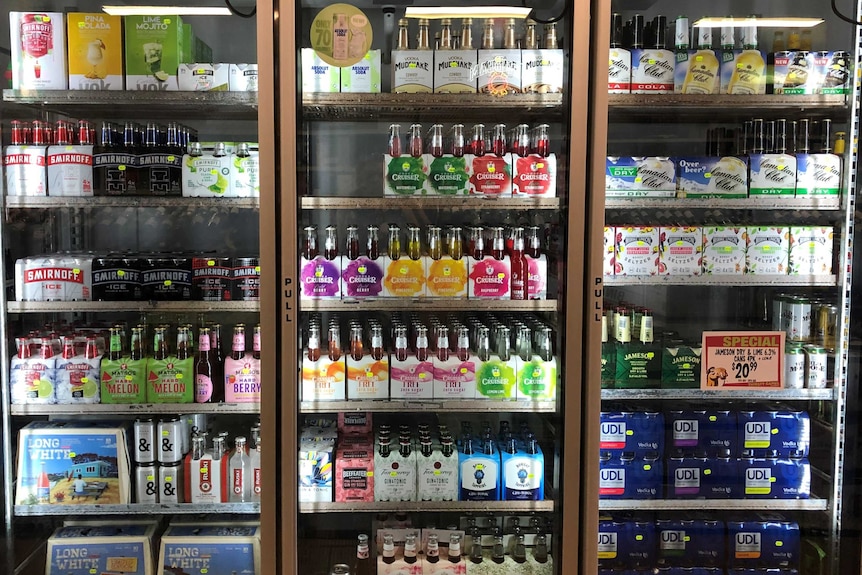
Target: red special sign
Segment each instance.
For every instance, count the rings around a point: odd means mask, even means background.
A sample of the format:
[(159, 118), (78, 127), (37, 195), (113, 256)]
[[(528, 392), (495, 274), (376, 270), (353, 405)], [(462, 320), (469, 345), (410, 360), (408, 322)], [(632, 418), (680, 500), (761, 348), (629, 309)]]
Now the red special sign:
[(702, 340), (703, 350), (702, 356), (701, 389), (720, 389), (783, 388), (785, 335), (783, 331), (776, 332), (704, 332)]

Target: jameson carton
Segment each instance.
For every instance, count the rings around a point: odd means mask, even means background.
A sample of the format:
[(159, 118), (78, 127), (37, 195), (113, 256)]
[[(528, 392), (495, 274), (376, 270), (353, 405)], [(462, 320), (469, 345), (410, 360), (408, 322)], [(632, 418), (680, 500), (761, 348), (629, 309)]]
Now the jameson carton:
[(833, 237), (834, 231), (832, 227), (790, 227), (789, 257), (788, 266), (790, 275), (809, 275), (832, 274), (833, 250)]
[(673, 341), (671, 344), (663, 348), (662, 355), (661, 382), (661, 388), (666, 389), (691, 388), (700, 388), (700, 371), (702, 347), (698, 344), (687, 345)]
[(195, 63), (193, 64), (179, 64), (178, 69), (178, 82), (179, 90), (184, 91), (227, 91), (229, 84), (229, 71), (230, 65), (226, 63)]
[(67, 18), (69, 85), (70, 90), (124, 90), (123, 61), (122, 26), (122, 17), (96, 13), (68, 13)]
[(747, 240), (747, 229), (743, 227), (705, 226), (703, 230), (703, 275), (740, 275), (744, 273), (746, 261)]
[(19, 450), (15, 505), (54, 504), (58, 505), (95, 504), (130, 504), (130, 468), (126, 437), (127, 426), (107, 423), (87, 422), (55, 422), (42, 421), (29, 424), (19, 432)]
[(371, 50), (358, 62), (348, 67), (342, 68), (340, 74), (341, 93), (381, 93), (381, 54), (380, 50)]
[(178, 91), (178, 69), (185, 53), (183, 27), (182, 19), (176, 15), (154, 16), (125, 16), (125, 50), (126, 90)]
[(147, 378), (146, 397), (148, 403), (192, 403), (194, 399), (194, 358), (180, 359), (174, 356), (170, 356), (164, 359), (147, 358)]
[(788, 270), (789, 244), (790, 232), (788, 227), (757, 227), (749, 226), (747, 230), (747, 240), (745, 273), (757, 275), (768, 274), (787, 274)]
[(65, 90), (68, 85), (65, 50), (65, 34), (64, 15), (60, 13), (34, 12), (9, 12), (11, 46), (12, 88), (18, 90)]
[(48, 540), (45, 575), (89, 575), (93, 573), (122, 573), (126, 575), (152, 575), (154, 571), (153, 562), (153, 540), (156, 528), (156, 523), (131, 525), (127, 524), (78, 525), (59, 527)]

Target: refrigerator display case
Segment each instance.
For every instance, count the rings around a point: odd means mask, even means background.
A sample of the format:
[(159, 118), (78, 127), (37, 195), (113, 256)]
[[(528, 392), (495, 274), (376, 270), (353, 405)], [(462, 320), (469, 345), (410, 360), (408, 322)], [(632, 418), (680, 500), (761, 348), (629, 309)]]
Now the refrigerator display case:
[(858, 5), (842, 16), (821, 5), (657, 2), (631, 7), (625, 3), (601, 2), (599, 45), (610, 45), (607, 92), (596, 96), (599, 110), (607, 103), (607, 158), (594, 151), (592, 193), (605, 201), (593, 204), (594, 217), (604, 220), (603, 242), (593, 229), (594, 257), (602, 251), (601, 313), (594, 318), (593, 358), (602, 357), (590, 379), (591, 405), (602, 407), (597, 421), (599, 520), (597, 556), (600, 574), (659, 568), (660, 572), (699, 568), (705, 573), (765, 572), (834, 573), (858, 571), (858, 547), (845, 526), (845, 504), (854, 509), (853, 465), (846, 469), (845, 444), (856, 440), (845, 432), (848, 390), (855, 382), (848, 375), (849, 322), (856, 185), (856, 142), (858, 122)]

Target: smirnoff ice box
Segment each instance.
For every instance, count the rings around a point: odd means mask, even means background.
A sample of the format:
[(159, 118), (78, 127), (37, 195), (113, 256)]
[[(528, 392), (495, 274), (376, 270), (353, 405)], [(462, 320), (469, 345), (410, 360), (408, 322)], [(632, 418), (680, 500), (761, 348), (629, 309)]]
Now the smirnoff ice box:
[(258, 64), (229, 64), (229, 91), (236, 92), (258, 92)]
[(478, 55), (476, 50), (438, 50), (433, 53), (435, 57), (434, 66), (434, 93), (477, 93), (477, 81), (473, 71), (477, 63)]
[(523, 157), (513, 155), (513, 197), (556, 197), (557, 160), (554, 153), (545, 158), (534, 154)]
[(833, 237), (834, 231), (832, 227), (790, 227), (790, 236), (788, 268), (790, 275), (808, 275), (831, 274), (833, 265)]
[(660, 251), (659, 274), (693, 276), (700, 276), (702, 267), (702, 229), (698, 227), (671, 227), (660, 227)]
[(121, 17), (97, 13), (67, 13), (68, 40), (69, 89), (74, 90), (124, 90), (123, 66), (122, 21)]
[(333, 502), (333, 464), (335, 445), (334, 439), (316, 438), (305, 438), (300, 440), (299, 453), (299, 502)]
[(49, 539), (45, 575), (89, 575), (93, 573), (112, 572), (120, 572), (129, 575), (154, 575), (153, 556), (153, 539), (157, 524), (115, 524), (63, 526), (57, 529)]
[(677, 159), (676, 163), (678, 171), (678, 189), (680, 197), (697, 198), (723, 198), (728, 199), (748, 197), (749, 182), (748, 177), (748, 159), (736, 157), (684, 157)]
[(92, 257), (74, 254), (57, 254), (51, 255), (29, 257), (17, 260), (15, 266), (15, 292), (18, 301), (87, 301), (91, 300), (92, 284)]
[(48, 146), (46, 159), (48, 182), (48, 196), (94, 196), (93, 169), (93, 146), (85, 145), (64, 145), (62, 146)]
[(253, 575), (261, 573), (260, 544), (260, 527), (256, 525), (225, 523), (217, 524), (171, 525), (161, 538), (158, 575), (172, 575), (180, 572), (189, 575), (208, 575), (223, 571), (238, 575)]
[(29, 357), (20, 357), (16, 354), (12, 357), (10, 371), (11, 404), (56, 404), (56, 357), (44, 358), (36, 354)]
[(428, 181), (430, 172), (431, 156), (427, 155), (416, 157), (403, 155), (398, 157), (384, 155), (384, 196), (393, 196), (423, 195), (436, 192), (431, 187)]
[(745, 270), (747, 245), (747, 229), (743, 227), (705, 226), (703, 230), (703, 275), (734, 275), (743, 274)]
[(797, 185), (797, 161), (795, 155), (785, 154), (755, 154), (750, 156), (750, 196), (771, 195), (794, 196)]
[(6, 195), (11, 196), (48, 196), (48, 187), (46, 163), (46, 146), (17, 145), (6, 147), (3, 160), (6, 177)]
[(303, 355), (301, 387), (301, 400), (308, 402), (346, 400), (346, 370), (345, 363), (343, 358), (338, 361), (333, 361), (324, 356), (313, 362)]
[(341, 93), (381, 93), (381, 54), (380, 50), (370, 50), (360, 61), (353, 65), (342, 69), (340, 75)]
[(840, 156), (832, 154), (796, 154), (797, 166), (797, 177), (796, 196), (837, 196), (841, 193), (842, 182), (841, 178), (842, 172), (842, 160)]
[(215, 143), (209, 142), (201, 142), (202, 155), (194, 156), (187, 153), (183, 155), (182, 174), (182, 196), (187, 197), (233, 197), (230, 181), (232, 170), (232, 154), (234, 150), (232, 146), (225, 148), (226, 154), (222, 156), (215, 156)]
[(313, 48), (302, 48), (301, 53), (302, 93), (313, 93), (317, 92), (328, 93), (338, 93), (340, 90), (340, 68), (328, 64), (317, 55)]
[(369, 502), (374, 501), (375, 487), (376, 480), (374, 470), (374, 450), (370, 437), (364, 441), (348, 442), (342, 441), (336, 451), (335, 466), (335, 502), (349, 502), (358, 501)]
[(661, 49), (636, 49), (631, 51), (632, 57), (632, 77), (631, 92), (637, 94), (666, 94), (674, 92), (675, 57), (673, 51)]
[(611, 227), (605, 226), (603, 236), (603, 276), (611, 276), (615, 275), (615, 244), (616, 228), (612, 226)]
[(471, 195), (480, 195), (492, 197), (510, 197), (513, 190), (513, 163), (511, 154), (506, 154), (502, 157), (487, 154), (483, 156), (466, 155), (468, 170), (470, 174), (469, 191)]
[(758, 275), (769, 274), (788, 274), (788, 266), (790, 231), (788, 227), (755, 227), (749, 226), (747, 230), (746, 262), (745, 273)]
[(10, 29), (11, 57), (13, 90), (67, 90), (68, 82), (66, 66), (64, 17), (63, 13), (29, 12), (9, 12)]
[(182, 19), (176, 15), (149, 15), (145, 16), (124, 16), (125, 30), (125, 58), (126, 90), (178, 91), (178, 69), (185, 53), (183, 26)]
[(615, 249), (615, 275), (656, 275), (659, 270), (659, 227), (619, 226), (616, 228)]
[(16, 498), (15, 505), (55, 504), (60, 505), (73, 505), (85, 502), (101, 504), (130, 504), (130, 471), (125, 426), (87, 422), (51, 422), (43, 421), (30, 423), (19, 432), (19, 443)]
[(606, 197), (676, 197), (676, 167), (669, 157), (608, 157), (606, 164)]
[(84, 353), (80, 353), (70, 358), (58, 357), (56, 361), (56, 390), (57, 402), (61, 404), (92, 404), (100, 402), (100, 368), (101, 354), (91, 358), (87, 358)]
[(229, 84), (229, 69), (230, 65), (226, 63), (205, 63), (183, 64), (178, 64), (178, 82), (179, 90), (184, 91), (227, 91)]

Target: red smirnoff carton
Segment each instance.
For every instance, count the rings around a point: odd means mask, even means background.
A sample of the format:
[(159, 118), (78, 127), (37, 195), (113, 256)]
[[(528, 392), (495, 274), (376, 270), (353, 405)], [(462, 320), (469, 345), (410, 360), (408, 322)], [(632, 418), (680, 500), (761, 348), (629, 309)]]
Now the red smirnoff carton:
[(92, 258), (68, 254), (58, 254), (25, 258), (16, 261), (16, 296), (19, 301), (87, 301), (91, 300), (92, 282)]
[(470, 256), (469, 261), (470, 270), (469, 279), (468, 298), (505, 299), (510, 299), (511, 269), (510, 257), (506, 254), (500, 261), (490, 256), (486, 256), (479, 261)]
[(527, 262), (528, 266), (528, 299), (535, 300), (542, 300), (547, 299), (548, 269), (548, 262), (546, 256), (543, 254), (536, 258), (525, 255), (524, 258)]
[(48, 192), (46, 162), (46, 154), (47, 148), (43, 146), (23, 145), (13, 145), (6, 147), (3, 159), (4, 168), (6, 173), (6, 194), (10, 196), (46, 196)]
[(508, 197), (512, 195), (512, 174), (513, 170), (512, 161), (512, 155), (507, 153), (502, 156), (487, 154), (482, 156), (466, 155), (468, 170), (470, 175), (469, 184), (469, 194), (480, 195), (496, 197)]
[(335, 463), (335, 502), (374, 502), (374, 487), (375, 483), (374, 470), (374, 456), (373, 445), (370, 438), (364, 438), (364, 441), (347, 441), (342, 437), (336, 452)]
[(13, 88), (17, 90), (65, 90), (69, 86), (66, 68), (65, 35), (64, 13), (10, 12), (11, 57)]
[(513, 197), (556, 197), (556, 179), (557, 165), (555, 153), (545, 157), (534, 154), (525, 157), (513, 156)]
[(93, 196), (93, 145), (56, 145), (47, 147), (47, 157), (48, 193), (51, 196)]

